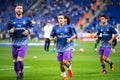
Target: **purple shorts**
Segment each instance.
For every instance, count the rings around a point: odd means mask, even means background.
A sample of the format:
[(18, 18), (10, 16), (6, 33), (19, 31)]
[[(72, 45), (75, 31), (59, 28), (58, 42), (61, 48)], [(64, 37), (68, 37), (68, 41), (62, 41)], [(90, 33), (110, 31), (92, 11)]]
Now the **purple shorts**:
[(99, 51), (99, 55), (102, 55), (106, 57), (109, 57), (111, 50), (111, 48), (106, 48), (108, 47), (104, 48), (106, 47), (102, 48), (104, 47), (100, 47)]
[(71, 49), (70, 52), (70, 59), (72, 59), (72, 55), (73, 49)]
[(24, 58), (25, 55), (27, 50), (27, 46), (23, 46), (19, 47), (12, 47), (12, 55), (13, 59), (16, 59), (18, 56)]
[(58, 52), (57, 54), (57, 58), (59, 62), (62, 62), (63, 60), (67, 60), (67, 61), (71, 59), (71, 51), (69, 49), (68, 51), (62, 52)]

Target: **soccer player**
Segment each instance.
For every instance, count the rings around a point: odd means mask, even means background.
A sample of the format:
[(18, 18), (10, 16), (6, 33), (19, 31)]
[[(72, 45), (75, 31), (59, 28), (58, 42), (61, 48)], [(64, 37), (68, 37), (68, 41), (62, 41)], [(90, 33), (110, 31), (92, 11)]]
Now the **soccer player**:
[(48, 19), (47, 23), (48, 24), (44, 26), (44, 36), (45, 40), (44, 49), (45, 51), (49, 51), (50, 39), (49, 41), (51, 31), (53, 27), (52, 26), (50, 21)]
[[(72, 54), (74, 47), (74, 41), (71, 42), (73, 42), (73, 46), (71, 46), (70, 58), (71, 58), (69, 62), (70, 62), (71, 65)], [(65, 23), (69, 25), (70, 25), (70, 18), (67, 16), (65, 16)], [(77, 33), (74, 27), (72, 26), (71, 26), (75, 34), (77, 35)]]
[(27, 50), (27, 44), (28, 46), (27, 38), (28, 40), (27, 36), (29, 33), (29, 27), (32, 27), (32, 24), (30, 20), (26, 17), (22, 15), (23, 13), (23, 8), (22, 4), (17, 4), (15, 8), (15, 17), (10, 19), (8, 23), (8, 31), (11, 35), (12, 33), (12, 55), (14, 63), (14, 69), (16, 73), (17, 79), (18, 80), (22, 80), (23, 78), (23, 74), (24, 64), (23, 59), (25, 55)]
[(64, 65), (67, 66), (68, 70), (68, 73), (71, 78), (73, 76), (71, 66), (69, 62), (68, 62), (70, 59), (70, 52), (72, 44), (73, 39), (77, 36), (76, 35), (73, 30), (71, 26), (66, 24), (65, 23), (65, 18), (63, 14), (59, 14), (58, 17), (58, 21), (59, 25), (57, 25), (54, 27), (53, 28), (50, 37), (51, 35), (50, 40), (54, 39), (54, 35), (56, 38), (56, 46), (57, 58), (59, 62), (60, 66), (60, 69), (62, 73), (63, 78), (61, 79), (64, 80), (68, 80), (68, 78), (67, 78), (65, 69)]
[[(116, 52), (115, 48), (117, 44), (117, 38), (113, 40), (112, 45), (112, 52), (116, 53), (114, 52)], [(118, 32), (119, 32), (117, 28), (117, 26), (115, 26), (115, 30)]]
[[(105, 65), (105, 61), (106, 62), (110, 65), (110, 70), (114, 70), (114, 66), (113, 63), (109, 58), (109, 57), (111, 50), (111, 46), (112, 42), (118, 35), (116, 31), (113, 27), (112, 25), (108, 24), (108, 19), (107, 15), (101, 15), (100, 18), (100, 24), (98, 30), (97, 35), (94, 36), (97, 37), (98, 37), (98, 35), (102, 34), (102, 36), (100, 44), (99, 52), (101, 65), (102, 67), (102, 72), (100, 73), (105, 74), (107, 73)], [(112, 34), (114, 34), (113, 38), (112, 35)]]

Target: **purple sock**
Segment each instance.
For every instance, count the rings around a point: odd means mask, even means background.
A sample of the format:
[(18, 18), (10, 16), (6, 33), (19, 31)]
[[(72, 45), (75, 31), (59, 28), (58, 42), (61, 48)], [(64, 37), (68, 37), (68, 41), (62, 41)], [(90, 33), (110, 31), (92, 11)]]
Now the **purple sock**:
[(19, 63), (20, 68), (21, 72), (23, 72), (24, 66), (24, 62), (22, 61), (18, 61)]
[(15, 63), (14, 61), (14, 69), (16, 73), (17, 76), (19, 76), (19, 72), (20, 68), (19, 70), (19, 64), (17, 60)]
[(106, 70), (105, 64), (104, 63), (101, 65), (103, 70)]

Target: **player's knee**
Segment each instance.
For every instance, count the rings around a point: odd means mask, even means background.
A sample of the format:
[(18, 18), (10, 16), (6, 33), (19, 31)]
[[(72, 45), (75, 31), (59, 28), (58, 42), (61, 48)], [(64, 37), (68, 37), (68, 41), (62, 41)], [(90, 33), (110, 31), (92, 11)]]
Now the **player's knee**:
[(23, 58), (19, 56), (17, 57), (17, 61), (23, 61)]
[(103, 60), (107, 60), (107, 57), (103, 56)]
[(67, 60), (63, 60), (63, 64), (67, 64), (68, 61)]

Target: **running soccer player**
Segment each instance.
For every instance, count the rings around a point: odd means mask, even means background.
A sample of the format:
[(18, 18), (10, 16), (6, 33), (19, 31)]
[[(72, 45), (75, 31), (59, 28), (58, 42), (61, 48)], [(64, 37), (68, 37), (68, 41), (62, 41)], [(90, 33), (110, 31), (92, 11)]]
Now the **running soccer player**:
[[(112, 52), (116, 53), (115, 46), (116, 48), (117, 42), (117, 38), (113, 40), (112, 45)], [(115, 30), (118, 32), (119, 32), (117, 28), (117, 26), (115, 26)]]
[[(102, 72), (100, 73), (105, 74), (107, 73), (105, 65), (105, 61), (106, 62), (110, 65), (110, 70), (114, 70), (114, 66), (113, 63), (109, 58), (110, 53), (111, 51), (111, 47), (112, 41), (116, 38), (117, 38), (118, 35), (116, 31), (112, 25), (108, 24), (108, 19), (107, 15), (101, 15), (100, 18), (100, 23), (99, 28), (97, 33), (98, 34), (94, 36), (97, 37), (98, 37), (98, 35), (102, 34), (102, 36), (100, 44), (99, 52), (101, 65), (103, 70), (102, 71)], [(112, 34), (114, 34), (113, 38), (112, 35)]]
[(68, 73), (71, 78), (73, 76), (71, 66), (69, 62), (68, 62), (70, 59), (70, 52), (72, 44), (72, 40), (76, 37), (76, 35), (73, 30), (71, 26), (66, 24), (65, 23), (65, 18), (63, 14), (59, 14), (58, 17), (58, 19), (59, 25), (57, 25), (54, 27), (53, 28), (50, 37), (51, 35), (50, 40), (54, 39), (54, 35), (56, 38), (56, 46), (57, 58), (59, 62), (60, 66), (60, 69), (62, 73), (63, 78), (61, 79), (64, 80), (68, 80), (68, 78), (67, 78), (65, 70), (64, 65), (67, 66), (68, 70)]
[(27, 50), (27, 44), (28, 46), (27, 38), (28, 40), (27, 36), (29, 33), (29, 27), (32, 27), (32, 24), (30, 20), (26, 17), (22, 15), (23, 13), (23, 8), (22, 4), (17, 4), (15, 8), (15, 13), (16, 13), (15, 17), (10, 19), (8, 23), (8, 31), (11, 35), (12, 33), (12, 55), (14, 62), (14, 69), (16, 73), (17, 79), (18, 80), (22, 80), (23, 78), (23, 74), (24, 64), (23, 59), (25, 55)]
[[(74, 40), (71, 42), (73, 42), (73, 46), (71, 46), (70, 58), (71, 58), (69, 62), (70, 62), (71, 65), (72, 54), (74, 47)], [(70, 25), (70, 18), (67, 16), (65, 16), (65, 23), (69, 25)], [(75, 34), (77, 35), (77, 33), (74, 27), (72, 26), (70, 27), (72, 27)]]

